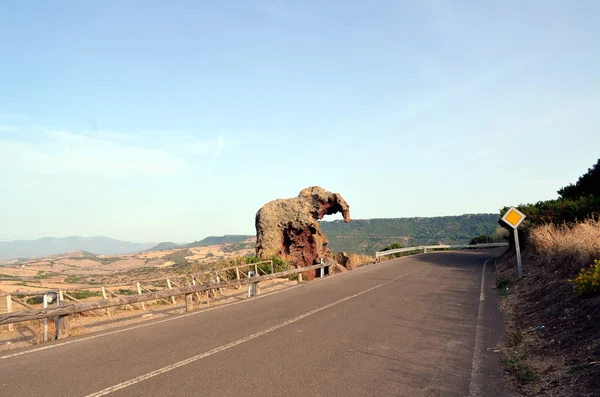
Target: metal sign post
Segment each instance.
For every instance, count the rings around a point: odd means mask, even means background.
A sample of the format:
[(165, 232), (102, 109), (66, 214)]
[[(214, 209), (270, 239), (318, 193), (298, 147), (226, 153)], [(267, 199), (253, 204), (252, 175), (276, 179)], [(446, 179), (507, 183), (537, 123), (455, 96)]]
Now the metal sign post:
[(515, 242), (515, 246), (517, 261), (518, 270), (519, 278), (523, 278), (523, 273), (521, 257), (519, 241), (518, 233), (518, 229), (516, 227), (513, 231)]
[(523, 278), (523, 273), (521, 257), (519, 240), (518, 233), (518, 227), (523, 221), (527, 217), (521, 212), (512, 206), (502, 218), (504, 222), (513, 228), (515, 243), (515, 247), (517, 259), (518, 270), (519, 278)]

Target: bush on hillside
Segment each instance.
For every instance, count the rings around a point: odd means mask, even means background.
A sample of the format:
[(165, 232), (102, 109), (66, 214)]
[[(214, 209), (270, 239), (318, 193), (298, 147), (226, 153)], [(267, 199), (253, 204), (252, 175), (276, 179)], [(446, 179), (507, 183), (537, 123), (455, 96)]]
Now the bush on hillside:
[[(526, 221), (528, 225), (540, 225), (550, 223), (558, 224), (565, 223), (572, 223), (590, 218), (597, 218), (600, 213), (600, 158), (598, 162), (583, 175), (579, 179), (575, 184), (570, 184), (562, 189), (558, 190), (559, 198), (552, 200), (540, 201), (534, 204), (521, 204), (517, 208), (527, 216)], [(508, 211), (509, 207), (504, 207), (500, 212), (502, 217)]]
[(468, 245), (471, 245), (482, 244), (491, 242), (491, 237), (487, 235), (483, 234), (485, 235), (482, 235), (472, 238)]
[(588, 172), (581, 176), (575, 184), (571, 184), (559, 190), (558, 193), (563, 199), (575, 200), (581, 197), (590, 197), (588, 196), (600, 197), (600, 158), (597, 163), (592, 168), (588, 169)]
[[(245, 257), (246, 264), (251, 264), (270, 260), (273, 261), (273, 268), (275, 273), (281, 272), (290, 269), (290, 265), (289, 261), (287, 261), (276, 255), (274, 255), (268, 258), (260, 258), (255, 256), (251, 256)], [(263, 263), (258, 266), (263, 272), (267, 273), (271, 273), (271, 268), (269, 263)]]
[(589, 268), (585, 268), (581, 269), (579, 275), (574, 279), (569, 281), (575, 284), (575, 292), (582, 294), (600, 293), (600, 260), (595, 260), (593, 264)]

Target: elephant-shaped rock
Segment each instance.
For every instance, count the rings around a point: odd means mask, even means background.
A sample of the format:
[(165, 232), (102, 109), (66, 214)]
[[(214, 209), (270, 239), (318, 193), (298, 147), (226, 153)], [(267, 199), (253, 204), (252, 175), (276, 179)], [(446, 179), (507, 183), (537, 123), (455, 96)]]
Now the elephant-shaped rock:
[[(302, 190), (296, 198), (274, 200), (264, 205), (256, 214), (255, 223), (257, 235), (256, 248), (256, 253), (258, 257), (266, 258), (276, 255), (288, 260), (296, 267), (304, 267), (319, 263), (321, 258), (333, 259), (333, 255), (327, 247), (328, 240), (321, 230), (318, 221), (325, 216), (341, 212), (346, 223), (351, 222), (349, 206), (339, 193), (333, 193), (318, 186), (314, 186)], [(314, 270), (304, 274), (309, 279), (314, 278), (316, 273)]]

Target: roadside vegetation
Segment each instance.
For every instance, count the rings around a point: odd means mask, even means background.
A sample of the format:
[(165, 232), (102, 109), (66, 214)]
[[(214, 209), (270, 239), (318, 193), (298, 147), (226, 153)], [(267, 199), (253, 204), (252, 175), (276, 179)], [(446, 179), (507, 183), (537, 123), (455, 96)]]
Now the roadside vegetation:
[(502, 307), (505, 314), (506, 336), (502, 361), (518, 386), (521, 393), (526, 396), (596, 396), (600, 387), (600, 294), (600, 179), (600, 161), (575, 183), (559, 190), (559, 199), (518, 206), (528, 217), (522, 231), (524, 278), (520, 280), (517, 275), (516, 262), (513, 252), (507, 252), (498, 260), (496, 286), (502, 299)]

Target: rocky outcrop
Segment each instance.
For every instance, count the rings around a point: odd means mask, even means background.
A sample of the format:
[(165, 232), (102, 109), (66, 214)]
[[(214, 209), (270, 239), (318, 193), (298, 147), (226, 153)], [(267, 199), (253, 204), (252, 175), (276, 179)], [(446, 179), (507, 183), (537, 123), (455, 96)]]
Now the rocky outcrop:
[(339, 264), (341, 265), (345, 268), (349, 270), (354, 270), (356, 267), (352, 262), (349, 255), (345, 252), (340, 252), (335, 255), (335, 261)]
[[(277, 255), (289, 260), (296, 267), (304, 267), (319, 263), (320, 258), (333, 259), (332, 253), (327, 247), (328, 240), (321, 231), (318, 221), (325, 216), (341, 212), (345, 222), (351, 222), (349, 207), (340, 194), (331, 192), (317, 186), (313, 186), (302, 190), (297, 198), (285, 199), (277, 199), (266, 204), (257, 212), (255, 222), (257, 235), (256, 250), (257, 256), (264, 258)], [(315, 277), (315, 271), (304, 273), (307, 280)]]

